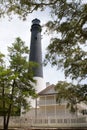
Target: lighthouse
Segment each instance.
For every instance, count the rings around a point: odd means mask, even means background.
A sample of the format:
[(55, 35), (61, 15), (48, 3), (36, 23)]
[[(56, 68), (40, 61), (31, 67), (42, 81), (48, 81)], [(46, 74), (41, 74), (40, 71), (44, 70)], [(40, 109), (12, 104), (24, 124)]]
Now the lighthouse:
[(40, 20), (38, 19), (34, 19), (33, 21), (32, 19), (31, 31), (31, 35), (30, 50), (29, 61), (31, 62), (35, 62), (37, 64), (34, 68), (33, 66), (34, 78), (36, 81), (35, 86), (34, 84), (37, 93), (44, 89), (46, 85), (45, 84), (43, 77), (43, 72), (42, 59), (42, 55), (41, 40), (41, 32), (42, 28), (41, 30)]
[[(37, 93), (38, 93), (46, 87), (46, 85), (44, 81), (43, 74), (43, 70), (42, 59), (42, 55), (41, 40), (41, 32), (42, 28), (41, 30), (40, 20), (38, 19), (34, 19), (33, 21), (32, 19), (31, 31), (31, 35), (30, 48), (29, 61), (32, 62), (36, 63), (37, 65), (34, 67), (33, 68), (34, 75), (33, 75), (36, 82), (34, 83), (32, 83), (35, 88), (36, 92)], [(37, 103), (37, 99), (32, 99), (30, 96), (27, 100), (27, 102), (31, 102), (31, 106), (34, 108), (36, 108), (38, 107)], [(22, 107), (21, 109), (21, 116), (25, 116), (30, 115), (28, 114), (32, 115), (30, 114), (32, 110), (31, 108), (31, 111), (29, 112), (25, 113), (27, 114), (22, 114), (24, 111)], [(34, 112), (33, 113), (35, 116), (37, 115), (36, 109), (35, 110), (35, 115)]]

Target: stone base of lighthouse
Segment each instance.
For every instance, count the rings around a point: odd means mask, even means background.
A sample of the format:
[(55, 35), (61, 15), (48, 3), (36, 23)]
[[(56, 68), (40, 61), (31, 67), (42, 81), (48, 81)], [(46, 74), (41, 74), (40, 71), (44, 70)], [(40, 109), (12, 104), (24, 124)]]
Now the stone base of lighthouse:
[[(39, 77), (34, 77), (34, 78), (36, 82), (34, 83), (33, 84), (33, 85), (35, 88), (37, 94), (41, 91), (46, 88), (46, 84), (43, 78)], [(34, 109), (36, 108), (36, 99), (28, 98), (27, 97), (27, 102), (31, 104), (31, 108)], [(25, 112), (24, 111), (21, 107), (21, 116), (23, 116), (28, 117), (26, 116), (30, 115), (30, 111), (25, 113), (26, 114), (22, 114)], [(37, 105), (37, 107), (38, 107), (38, 106)]]
[[(44, 89), (45, 89), (46, 85), (46, 84), (43, 78), (39, 77), (34, 77), (34, 78), (36, 81), (36, 83), (34, 83), (34, 86), (37, 94)], [(30, 99), (31, 105), (34, 109), (36, 106), (36, 99)]]
[(43, 78), (39, 77), (35, 77), (33, 78), (37, 81), (36, 82), (34, 86), (35, 86), (36, 93), (38, 93), (43, 90), (46, 86), (46, 84)]

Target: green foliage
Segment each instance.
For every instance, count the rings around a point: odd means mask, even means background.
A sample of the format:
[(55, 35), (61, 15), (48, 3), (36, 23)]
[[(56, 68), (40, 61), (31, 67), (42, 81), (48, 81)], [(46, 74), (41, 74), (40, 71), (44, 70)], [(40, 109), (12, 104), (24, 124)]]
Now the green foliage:
[(63, 100), (63, 102), (67, 101), (67, 107), (72, 111), (70, 112), (75, 112), (77, 109), (77, 103), (78, 105), (81, 101), (82, 102), (86, 104), (87, 104), (87, 84), (81, 85), (80, 84), (76, 85), (72, 84), (73, 83), (68, 83), (64, 81), (59, 81), (55, 87), (55, 89), (58, 93), (57, 94), (57, 102), (61, 103)]
[(71, 79), (79, 79), (80, 81), (87, 78), (87, 48), (86, 50), (87, 42), (87, 32), (86, 27), (87, 29), (87, 22), (86, 24), (87, 18), (87, 5), (86, 1), (84, 4), (81, 0), (79, 1), (69, 1), (71, 2), (64, 0), (60, 1), (57, 1), (55, 5), (52, 6), (52, 13), (55, 19), (56, 20), (51, 21), (46, 24), (50, 32), (54, 32), (53, 31), (57, 34), (56, 35), (55, 37), (52, 37), (51, 42), (47, 49), (47, 52), (45, 61), (46, 63), (49, 62), (54, 66), (55, 65), (59, 68), (60, 68), (64, 69), (66, 78), (67, 77), (70, 76)]
[(8, 16), (11, 16), (11, 14), (16, 14), (20, 17), (18, 18), (23, 18), (21, 19), (26, 20), (26, 16), (27, 17), (29, 13), (31, 13), (39, 8), (42, 10), (43, 6), (41, 3), (43, 3), (39, 0), (38, 2), (35, 0), (18, 0), (20, 1), (16, 0), (10, 0), (4, 1), (6, 0), (1, 0), (0, 3), (0, 17), (5, 16), (6, 13)]
[(11, 19), (11, 15), (16, 14), (20, 17), (18, 18), (23, 18), (21, 19), (26, 20), (27, 16), (31, 13), (38, 10), (43, 11), (47, 6), (53, 8), (54, 8), (53, 5), (54, 5), (59, 1), (57, 0), (51, 0), (53, 1), (49, 0), (37, 0), (39, 1), (35, 0), (10, 0), (4, 1), (6, 0), (1, 0), (0, 3), (0, 17), (5, 17), (3, 16), (8, 15)]
[[(54, 18), (53, 20), (48, 22), (46, 25), (47, 26), (47, 30), (51, 33), (55, 32), (56, 34), (54, 38), (53, 36), (48, 47), (47, 48), (47, 52), (45, 62), (46, 65), (49, 61), (53, 66), (55, 66), (60, 69), (61, 68), (64, 70), (65, 74), (66, 77), (70, 77), (72, 81), (73, 80), (76, 80), (77, 84), (75, 85), (71, 83), (63, 82), (62, 81), (57, 84), (56, 87), (56, 91), (58, 92), (57, 97), (57, 101), (61, 103), (62, 100), (67, 101), (67, 106), (70, 107), (71, 111), (75, 112), (78, 103), (83, 102), (87, 104), (87, 84), (84, 83), (84, 79), (86, 82), (87, 78), (87, 34), (87, 4), (86, 0), (84, 3), (82, 0), (75, 1), (71, 0), (72, 1), (64, 0), (58, 0), (55, 5), (52, 6), (51, 11), (52, 15)], [(83, 86), (82, 84), (83, 82)]]
[(35, 92), (35, 87), (34, 89), (33, 83), (36, 81), (33, 78), (32, 68), (32, 64), (28, 62), (29, 52), (28, 48), (20, 38), (16, 38), (15, 42), (12, 45), (12, 47), (8, 47), (9, 57), (9, 66), (6, 67), (3, 57), (4, 55), (0, 53), (0, 87), (0, 116), (1, 114), (4, 118), (4, 129), (7, 130), (9, 121), (11, 115), (20, 115), (21, 110), (21, 106), (25, 111), (28, 110), (30, 107), (30, 102), (28, 102), (27, 98), (31, 97), (34, 98), (37, 96)]

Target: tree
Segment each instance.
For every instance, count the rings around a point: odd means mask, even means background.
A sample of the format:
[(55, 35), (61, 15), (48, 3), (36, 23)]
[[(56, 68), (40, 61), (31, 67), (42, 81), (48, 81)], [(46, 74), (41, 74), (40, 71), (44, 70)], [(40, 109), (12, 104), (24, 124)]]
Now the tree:
[(10, 117), (12, 115), (16, 115), (16, 114), (20, 115), (21, 111), (21, 106), (24, 110), (28, 110), (30, 106), (29, 102), (28, 102), (27, 98), (31, 97), (35, 98), (36, 96), (35, 89), (33, 85), (31, 84), (35, 82), (33, 78), (33, 74), (32, 72), (31, 65), (29, 65), (28, 59), (29, 55), (29, 51), (27, 45), (26, 47), (24, 43), (20, 38), (16, 38), (15, 42), (12, 45), (12, 47), (8, 47), (9, 55), (9, 64), (6, 68), (6, 66), (3, 59), (3, 55), (1, 53), (0, 56), (0, 65), (1, 63), (0, 72), (0, 115), (1, 113), (4, 118), (3, 124), (4, 126), (4, 130), (8, 130), (8, 126)]
[(71, 112), (76, 112), (79, 108), (80, 103), (83, 102), (83, 104), (87, 104), (87, 84), (81, 85), (77, 84), (77, 85), (70, 83), (65, 82), (67, 81), (60, 81), (56, 84), (55, 89), (58, 93), (57, 94), (57, 102), (60, 103), (62, 102), (60, 101), (67, 101), (67, 108), (69, 108)]
[[(48, 51), (46, 57), (53, 65), (58, 65), (56, 66), (61, 67), (63, 68), (65, 72), (65, 77), (70, 76), (70, 78), (75, 79), (80, 79), (78, 80), (86, 79), (87, 77), (87, 49), (84, 48), (86, 45), (87, 38), (86, 33), (86, 20), (87, 16), (86, 11), (87, 10), (86, 6), (87, 6), (86, 4), (82, 4), (82, 2), (79, 2), (79, 4), (76, 0), (76, 2), (72, 1), (70, 2), (64, 1), (62, 2), (64, 3), (60, 2), (62, 4), (58, 4), (61, 6), (59, 7), (58, 5), (54, 5), (56, 9), (53, 9), (53, 12), (56, 17), (57, 17), (55, 21), (51, 21), (47, 23), (47, 25), (51, 31), (55, 31), (57, 36), (51, 39), (51, 44), (47, 47)], [(60, 37), (58, 36), (59, 34), (60, 36)], [(58, 6), (59, 8), (56, 7)]]

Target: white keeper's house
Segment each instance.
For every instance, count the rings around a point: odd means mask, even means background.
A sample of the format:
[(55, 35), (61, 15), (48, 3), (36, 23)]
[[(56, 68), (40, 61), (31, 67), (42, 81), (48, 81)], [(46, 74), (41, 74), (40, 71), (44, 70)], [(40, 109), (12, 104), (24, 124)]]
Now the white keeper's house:
[[(40, 127), (44, 128), (42, 127), (57, 128), (80, 128), (78, 127), (82, 128), (87, 126), (87, 118), (86, 111), (87, 107), (86, 105), (82, 103), (77, 105), (78, 109), (78, 111), (74, 113), (71, 113), (69, 109), (68, 107), (67, 109), (67, 101), (62, 101), (60, 105), (56, 100), (57, 91), (56, 93), (55, 89), (55, 85), (51, 84), (53, 85), (49, 85), (44, 89), (38, 93), (39, 96), (38, 97), (35, 102), (36, 102), (36, 105), (34, 109), (33, 107), (25, 117), (28, 117), (31, 121), (32, 128), (33, 127)], [(83, 112), (85, 113), (82, 113)]]

